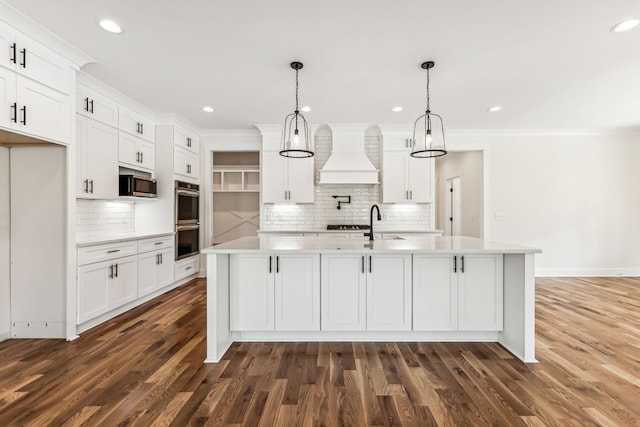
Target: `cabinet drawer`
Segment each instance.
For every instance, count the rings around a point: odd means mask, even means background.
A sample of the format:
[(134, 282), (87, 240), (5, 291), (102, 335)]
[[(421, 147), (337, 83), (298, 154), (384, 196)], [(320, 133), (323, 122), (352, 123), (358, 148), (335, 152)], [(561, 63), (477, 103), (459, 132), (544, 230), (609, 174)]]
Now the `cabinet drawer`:
[(122, 257), (137, 254), (138, 246), (138, 241), (129, 241), (127, 242), (122, 242), (105, 244), (79, 248), (77, 256), (77, 265), (84, 265)]
[(138, 241), (138, 253), (143, 253), (155, 250), (170, 248), (174, 246), (174, 236), (164, 236), (160, 237), (144, 239)]
[(175, 264), (175, 280), (177, 281), (191, 275), (199, 272), (199, 256), (195, 256), (193, 257), (178, 261)]

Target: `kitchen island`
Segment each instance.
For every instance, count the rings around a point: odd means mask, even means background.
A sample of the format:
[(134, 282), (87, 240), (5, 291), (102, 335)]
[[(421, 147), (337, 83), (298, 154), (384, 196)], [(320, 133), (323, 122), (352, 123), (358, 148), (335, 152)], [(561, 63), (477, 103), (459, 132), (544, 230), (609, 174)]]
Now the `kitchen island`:
[(207, 362), (218, 362), (233, 341), (475, 341), (498, 342), (524, 362), (535, 363), (534, 296), (534, 254), (542, 251), (536, 249), (466, 237), (450, 237), (394, 238), (378, 240), (280, 236), (276, 237), (246, 237), (202, 250), (207, 256)]

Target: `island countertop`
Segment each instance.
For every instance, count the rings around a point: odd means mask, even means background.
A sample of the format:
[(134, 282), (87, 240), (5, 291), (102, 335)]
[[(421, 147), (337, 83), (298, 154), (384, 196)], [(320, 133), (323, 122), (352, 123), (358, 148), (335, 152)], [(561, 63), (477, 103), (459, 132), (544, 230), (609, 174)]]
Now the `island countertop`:
[(395, 252), (418, 253), (424, 252), (441, 253), (515, 253), (519, 254), (542, 253), (540, 249), (462, 236), (445, 236), (441, 237), (437, 236), (401, 238), (381, 239), (370, 241), (366, 238), (358, 239), (341, 239), (329, 237), (279, 236), (262, 236), (260, 237), (246, 237), (203, 249), (200, 253), (207, 254), (225, 254), (259, 252), (281, 252), (285, 251), (308, 252), (341, 252)]

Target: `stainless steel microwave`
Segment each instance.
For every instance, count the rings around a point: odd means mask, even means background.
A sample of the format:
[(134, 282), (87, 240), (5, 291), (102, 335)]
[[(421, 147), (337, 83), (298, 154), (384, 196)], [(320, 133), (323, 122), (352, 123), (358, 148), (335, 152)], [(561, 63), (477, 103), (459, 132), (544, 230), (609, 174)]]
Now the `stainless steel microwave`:
[(128, 196), (154, 198), (157, 197), (157, 180), (155, 179), (137, 175), (130, 174), (128, 175), (119, 175), (119, 196)]

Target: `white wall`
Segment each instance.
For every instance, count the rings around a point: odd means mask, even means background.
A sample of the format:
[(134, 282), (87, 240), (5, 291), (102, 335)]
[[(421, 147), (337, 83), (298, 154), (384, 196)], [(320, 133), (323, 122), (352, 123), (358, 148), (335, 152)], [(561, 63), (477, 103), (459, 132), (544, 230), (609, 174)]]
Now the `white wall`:
[(136, 203), (130, 202), (77, 199), (76, 206), (76, 239), (80, 241), (95, 237), (106, 236), (114, 236), (135, 233), (135, 219)]
[(449, 235), (450, 224), (446, 215), (446, 202), (448, 198), (448, 179), (460, 177), (461, 187), (461, 235), (481, 238), (483, 234), (483, 160), (481, 151), (464, 151), (462, 152), (450, 152), (444, 156), (436, 158), (435, 166), (436, 192), (436, 228), (444, 230), (445, 235)]
[(10, 180), (9, 157), (9, 149), (5, 147), (0, 147), (0, 341), (9, 338), (10, 334), (10, 233)]
[[(540, 247), (544, 252), (536, 257), (536, 275), (640, 275), (640, 165), (640, 135), (571, 135), (487, 136), (467, 134), (454, 136), (449, 139), (451, 149), (477, 143), (488, 148), (487, 200), (486, 239)], [(495, 212), (504, 213), (504, 221), (495, 221)]]

